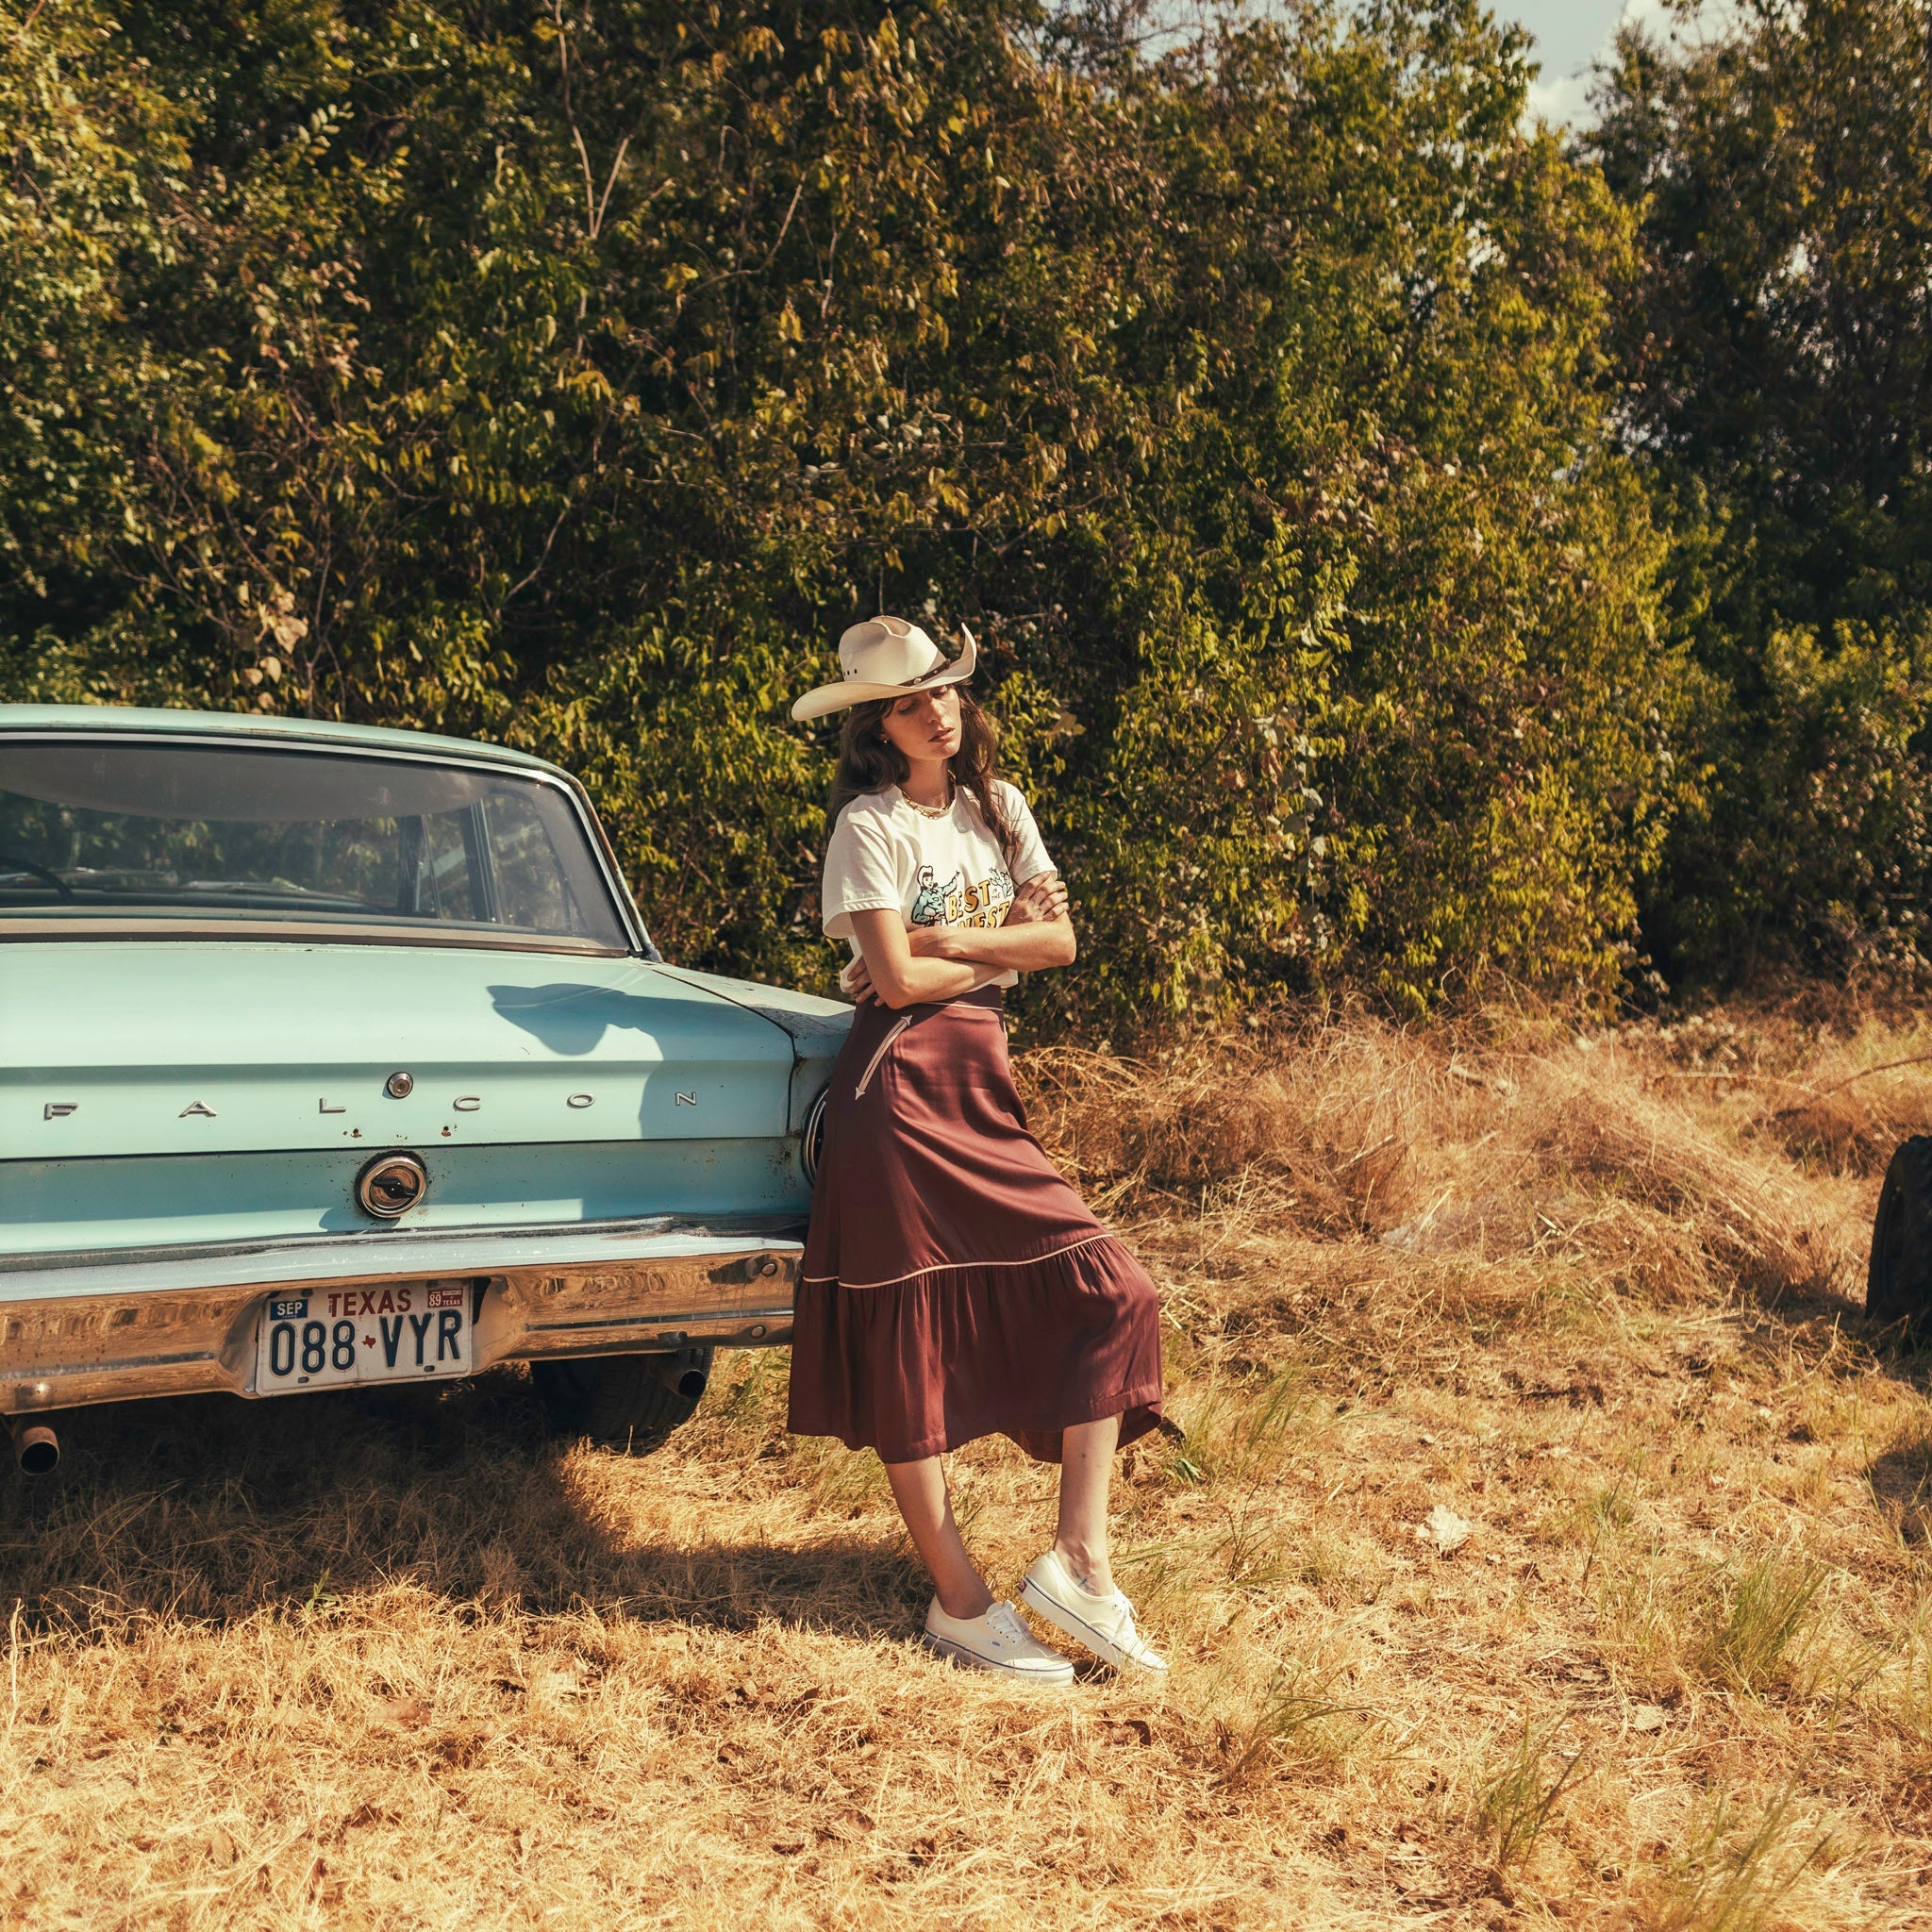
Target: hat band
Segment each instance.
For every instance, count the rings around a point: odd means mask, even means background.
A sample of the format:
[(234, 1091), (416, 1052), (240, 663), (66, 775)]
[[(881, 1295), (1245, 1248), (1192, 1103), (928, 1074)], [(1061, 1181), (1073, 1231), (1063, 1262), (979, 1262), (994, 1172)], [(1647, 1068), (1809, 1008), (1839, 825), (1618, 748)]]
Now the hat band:
[[(946, 660), (942, 656), (931, 669), (909, 679), (891, 684), (889, 688), (897, 691), (912, 691), (936, 681), (957, 670), (958, 659)], [(858, 681), (875, 683), (885, 682), (866, 678), (862, 667), (845, 671), (843, 682)]]
[(958, 660), (947, 660), (942, 658), (932, 669), (908, 681), (906, 688), (912, 689), (931, 682), (944, 675), (955, 668)]

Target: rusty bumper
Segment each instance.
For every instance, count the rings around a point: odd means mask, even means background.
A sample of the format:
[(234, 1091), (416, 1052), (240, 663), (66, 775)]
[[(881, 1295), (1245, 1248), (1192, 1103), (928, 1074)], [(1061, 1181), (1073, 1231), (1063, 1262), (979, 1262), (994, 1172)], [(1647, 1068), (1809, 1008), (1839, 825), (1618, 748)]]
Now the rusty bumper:
[(358, 1288), (463, 1287), (472, 1298), (476, 1370), (508, 1360), (669, 1350), (689, 1342), (756, 1347), (790, 1341), (800, 1247), (792, 1228), (658, 1221), (620, 1225), (425, 1236), (379, 1234), (232, 1247), (10, 1257), (0, 1265), (0, 1416), (145, 1397), (219, 1391), (255, 1397), (256, 1329), (271, 1294)]

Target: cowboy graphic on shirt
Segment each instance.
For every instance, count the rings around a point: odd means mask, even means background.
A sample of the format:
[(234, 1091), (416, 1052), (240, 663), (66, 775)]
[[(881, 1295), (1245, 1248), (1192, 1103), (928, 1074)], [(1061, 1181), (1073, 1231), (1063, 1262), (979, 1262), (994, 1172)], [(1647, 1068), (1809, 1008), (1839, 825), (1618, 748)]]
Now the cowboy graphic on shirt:
[(943, 888), (937, 884), (933, 868), (928, 864), (920, 867), (916, 875), (917, 891), (908, 916), (908, 924), (916, 925), (934, 925), (946, 923), (947, 904), (958, 887), (960, 874), (957, 870)]
[(907, 919), (911, 925), (957, 924), (991, 927), (1002, 924), (1006, 909), (1015, 895), (1010, 873), (997, 869), (985, 879), (970, 886), (961, 887), (962, 873), (956, 870), (943, 886), (938, 883), (933, 866), (922, 865), (915, 875), (916, 892)]

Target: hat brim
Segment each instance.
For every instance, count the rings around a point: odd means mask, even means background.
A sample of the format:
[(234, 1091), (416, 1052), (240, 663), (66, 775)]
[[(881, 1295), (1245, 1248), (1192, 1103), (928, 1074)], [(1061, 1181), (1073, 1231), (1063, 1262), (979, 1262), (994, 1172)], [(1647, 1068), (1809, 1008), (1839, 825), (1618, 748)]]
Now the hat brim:
[(963, 631), (962, 648), (958, 657), (944, 670), (907, 684), (889, 684), (844, 680), (819, 687), (802, 695), (790, 708), (792, 720), (802, 722), (813, 720), (861, 703), (893, 699), (970, 679), (976, 666), (976, 646), (970, 631)]

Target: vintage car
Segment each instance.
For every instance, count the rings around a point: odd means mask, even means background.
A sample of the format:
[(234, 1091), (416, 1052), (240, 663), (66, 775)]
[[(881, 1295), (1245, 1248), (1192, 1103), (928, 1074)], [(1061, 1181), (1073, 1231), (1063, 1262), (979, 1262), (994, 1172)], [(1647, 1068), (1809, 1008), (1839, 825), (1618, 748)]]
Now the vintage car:
[(556, 1428), (636, 1449), (660, 1441), (703, 1395), (714, 1349), (786, 1342), (824, 1089), (852, 1012), (842, 1004), (666, 964), (647, 938), (584, 790), (555, 765), (502, 748), (392, 730), (182, 711), (0, 705), (0, 1405), (25, 1469), (53, 1467), (61, 1412), (86, 1405), (206, 1391), (262, 1398), (384, 1382), (437, 1383), (525, 1360)]

